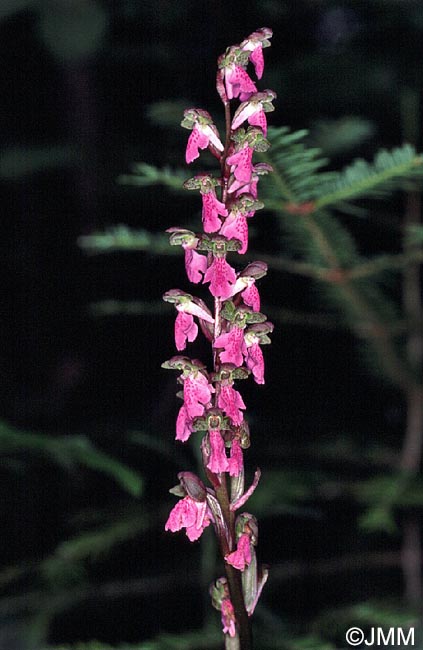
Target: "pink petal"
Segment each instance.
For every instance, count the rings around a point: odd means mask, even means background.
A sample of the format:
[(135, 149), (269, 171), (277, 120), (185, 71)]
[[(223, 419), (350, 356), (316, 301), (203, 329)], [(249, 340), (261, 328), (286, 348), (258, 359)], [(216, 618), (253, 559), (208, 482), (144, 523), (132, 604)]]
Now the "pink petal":
[(213, 125), (205, 125), (200, 127), (199, 127), (205, 136), (208, 138), (209, 144), (211, 144), (219, 151), (224, 151), (224, 146), (218, 136), (217, 128)]
[(244, 101), (249, 98), (249, 96), (258, 91), (254, 83), (250, 78), (245, 70), (239, 66), (235, 65), (232, 67), (225, 70), (225, 81), (228, 98), (229, 99), (240, 97), (240, 101)]
[(179, 411), (176, 422), (176, 440), (183, 442), (188, 440), (193, 430), (192, 425), (192, 419), (188, 415), (184, 404)]
[(209, 510), (206, 502), (197, 502), (187, 495), (177, 503), (171, 511), (165, 525), (165, 529), (175, 533), (185, 526), (187, 535), (190, 541), (194, 541), (200, 537), (204, 529), (209, 525), (211, 520), (209, 514)]
[(215, 339), (213, 346), (216, 348), (224, 348), (224, 351), (219, 355), (222, 362), (227, 363), (232, 363), (237, 366), (242, 366), (243, 362), (243, 354), (246, 354), (246, 349), (243, 332), (242, 328), (234, 327), (230, 332), (222, 334)]
[(210, 471), (216, 474), (223, 472), (227, 472), (229, 467), (225, 449), (224, 441), (219, 430), (213, 430), (215, 429), (209, 431), (209, 436), (211, 451), (209, 460), (207, 467)]
[(179, 530), (183, 527), (195, 525), (197, 517), (197, 510), (195, 506), (195, 503), (188, 495), (179, 501), (178, 501), (170, 513), (167, 521), (165, 525), (165, 530), (170, 530), (171, 532), (175, 532)]
[(240, 425), (243, 419), (243, 415), (241, 409), (245, 409), (246, 407), (239, 392), (235, 390), (230, 384), (226, 385), (221, 385), (221, 387), (218, 399), (218, 405), (226, 414), (232, 420), (233, 424), (237, 426)]
[(255, 382), (259, 384), (265, 384), (264, 375), (264, 360), (262, 351), (258, 343), (253, 343), (247, 350), (246, 363), (247, 367), (251, 370), (254, 377)]
[(187, 274), (189, 280), (194, 283), (198, 283), (202, 280), (202, 276), (206, 272), (207, 266), (207, 257), (196, 252), (195, 250), (186, 248), (185, 251), (185, 267)]
[(222, 257), (223, 258), (214, 258), (212, 265), (206, 271), (203, 282), (210, 282), (210, 292), (215, 297), (226, 299), (231, 295), (231, 288), (236, 280), (236, 275), (234, 269), (227, 263), (226, 259)]
[(210, 313), (205, 309), (199, 305), (192, 301), (191, 302), (176, 305), (176, 309), (180, 312), (182, 312), (196, 316), (201, 319), (212, 324), (214, 320)]
[(185, 349), (187, 340), (190, 342), (194, 341), (198, 333), (198, 327), (195, 323), (192, 315), (183, 312), (179, 312), (175, 321), (175, 342), (177, 350), (180, 351)]
[(202, 214), (204, 230), (208, 233), (217, 231), (221, 226), (221, 221), (217, 215), (227, 216), (228, 212), (224, 204), (219, 201), (213, 191), (206, 194), (202, 194), (203, 209)]
[(255, 283), (251, 283), (251, 285), (246, 287), (246, 288), (242, 293), (242, 298), (245, 304), (252, 307), (253, 311), (258, 312), (260, 311), (260, 306), (261, 302), (259, 293)]
[(264, 69), (264, 64), (263, 49), (261, 43), (250, 53), (250, 61), (253, 63), (258, 80), (262, 77)]
[(249, 534), (243, 533), (240, 537), (237, 543), (237, 549), (233, 552), (225, 556), (226, 562), (230, 564), (235, 568), (241, 571), (244, 571), (245, 567), (249, 565), (251, 561), (250, 539)]
[(241, 248), (237, 252), (239, 254), (243, 254), (247, 251), (248, 245), (248, 227), (245, 215), (231, 213), (224, 223), (219, 233), (229, 239), (233, 238), (239, 240), (242, 244)]
[(190, 419), (203, 415), (204, 411), (204, 405), (208, 404), (211, 398), (212, 388), (209, 384), (205, 376), (198, 372), (197, 375), (188, 375), (184, 381), (184, 403), (187, 414)]
[(231, 193), (235, 192), (235, 196), (238, 197), (245, 193), (250, 193), (256, 200), (258, 195), (258, 179), (254, 179), (254, 175), (249, 182), (238, 181), (235, 177), (228, 188), (228, 192)]
[(256, 103), (258, 102), (249, 102), (247, 101), (240, 105), (236, 112), (232, 121), (231, 129), (234, 130), (238, 128), (247, 119), (262, 107)]
[(187, 145), (185, 159), (188, 164), (192, 162), (199, 157), (199, 149), (204, 149), (208, 147), (209, 142), (209, 138), (195, 125), (189, 137)]
[(194, 524), (186, 527), (186, 534), (190, 541), (194, 541), (198, 539), (201, 535), (203, 531), (210, 523), (210, 518), (208, 515), (208, 509), (207, 502), (205, 501), (203, 502), (194, 502), (197, 511), (196, 520)]
[(222, 623), (223, 633), (228, 635), (233, 638), (236, 634), (235, 621), (235, 615), (233, 606), (231, 602), (228, 598), (222, 599), (221, 612), (221, 619)]
[(248, 119), (248, 123), (253, 126), (257, 126), (261, 128), (265, 137), (266, 137), (267, 133), (267, 120), (265, 112), (261, 109), (251, 115)]
[(234, 438), (232, 442), (230, 458), (229, 459), (229, 472), (230, 476), (238, 476), (243, 469), (243, 456), (241, 448), (238, 439)]
[(231, 165), (231, 170), (234, 174), (236, 180), (246, 183), (249, 183), (251, 180), (253, 169), (252, 161), (253, 151), (250, 147), (246, 146), (244, 148), (228, 157), (227, 163)]

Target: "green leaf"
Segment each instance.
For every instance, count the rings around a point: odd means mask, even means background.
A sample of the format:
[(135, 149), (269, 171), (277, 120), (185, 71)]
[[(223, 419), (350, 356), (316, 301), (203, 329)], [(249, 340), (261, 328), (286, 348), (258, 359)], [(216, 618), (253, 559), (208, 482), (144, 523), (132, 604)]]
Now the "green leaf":
[(174, 255), (175, 251), (169, 244), (168, 237), (163, 233), (154, 233), (141, 229), (135, 230), (130, 228), (123, 224), (119, 224), (104, 231), (95, 231), (90, 234), (79, 237), (77, 242), (79, 247), (90, 254), (109, 253), (119, 251), (146, 251), (164, 254)]
[(119, 176), (117, 180), (119, 184), (146, 187), (154, 185), (162, 185), (174, 191), (181, 192), (185, 192), (185, 188), (183, 187), (183, 183), (186, 179), (187, 175), (187, 171), (180, 169), (173, 169), (167, 166), (160, 169), (153, 165), (148, 164), (144, 162), (133, 163), (131, 170), (132, 173)]
[(61, 579), (63, 575), (67, 575), (70, 568), (75, 569), (78, 576), (78, 565), (87, 560), (96, 560), (107, 553), (117, 545), (134, 537), (146, 528), (148, 523), (145, 517), (140, 514), (137, 516), (124, 518), (100, 528), (83, 532), (75, 537), (60, 543), (57, 547), (53, 555), (43, 560), (40, 566), (41, 573), (51, 582), (55, 584)]
[(49, 457), (54, 462), (67, 468), (75, 464), (102, 472), (110, 476), (133, 496), (140, 496), (142, 489), (142, 479), (136, 472), (115, 459), (96, 448), (86, 436), (66, 436), (52, 437), (37, 433), (31, 433), (15, 429), (3, 421), (0, 421), (0, 452), (7, 454), (24, 453), (31, 453)]
[(412, 181), (423, 177), (423, 156), (417, 154), (414, 148), (410, 144), (406, 144), (401, 147), (390, 150), (382, 150), (377, 153), (372, 164), (359, 158), (341, 172), (332, 180), (322, 184), (320, 196), (316, 199), (316, 210), (330, 205), (335, 206), (342, 202), (367, 197), (383, 197), (395, 190), (403, 188), (405, 181)]
[(322, 157), (321, 149), (305, 147), (304, 141), (307, 131), (290, 132), (287, 127), (269, 128), (269, 138), (273, 147), (260, 158), (272, 165), (275, 172), (262, 179), (262, 184), (266, 208), (286, 212), (294, 218), (303, 213), (292, 208), (311, 203), (309, 209), (316, 211), (331, 206), (343, 211), (349, 211), (349, 202), (360, 198), (383, 197), (395, 190), (403, 188), (405, 182), (409, 183), (423, 178), (423, 156), (419, 155), (411, 145), (407, 144), (389, 151), (384, 149), (377, 153), (372, 163), (359, 158), (340, 172), (328, 171), (324, 169), (328, 161)]
[(360, 528), (367, 532), (384, 532), (390, 534), (394, 534), (398, 532), (398, 528), (395, 521), (392, 511), (389, 507), (375, 507), (367, 510), (363, 515), (359, 517), (358, 523)]

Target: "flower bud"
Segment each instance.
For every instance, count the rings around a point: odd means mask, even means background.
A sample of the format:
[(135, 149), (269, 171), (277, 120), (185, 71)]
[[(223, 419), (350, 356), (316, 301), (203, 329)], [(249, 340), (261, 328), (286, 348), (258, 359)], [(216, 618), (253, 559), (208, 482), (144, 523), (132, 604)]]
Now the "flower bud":
[(179, 289), (171, 289), (164, 293), (162, 297), (164, 301), (174, 304), (182, 304), (190, 302), (193, 300), (193, 296), (190, 294), (183, 291)]
[(240, 445), (242, 449), (247, 449), (249, 448), (251, 443), (250, 440), (250, 431), (248, 423), (245, 418), (240, 426), (240, 431), (239, 435), (240, 441)]
[(240, 274), (241, 277), (251, 277), (257, 280), (265, 276), (267, 272), (268, 268), (267, 264), (261, 261), (254, 261), (247, 266)]
[(206, 499), (206, 489), (203, 483), (194, 473), (190, 472), (180, 472), (178, 475), (181, 485), (185, 491), (194, 501), (199, 502), (204, 502)]
[(213, 120), (211, 116), (208, 112), (203, 109), (193, 108), (189, 108), (184, 111), (184, 116), (181, 125), (184, 128), (191, 130), (198, 123), (202, 125), (209, 125), (213, 124)]
[(221, 577), (211, 584), (209, 591), (212, 601), (213, 607), (219, 611), (221, 611), (222, 600), (229, 597), (229, 589), (226, 577)]
[[(224, 72), (222, 69), (218, 69), (216, 77), (216, 88), (219, 95), (223, 103), (227, 104), (228, 100), (228, 99), (224, 82)], [(218, 58), (221, 58), (225, 55), (220, 55), (222, 56)]]
[(169, 239), (170, 245), (180, 245), (185, 246), (189, 248), (195, 248), (198, 242), (198, 238), (196, 237), (195, 233), (189, 230), (177, 227), (171, 227), (165, 231), (171, 234)]
[(256, 517), (249, 513), (241, 513), (237, 518), (235, 524), (235, 529), (237, 538), (246, 533), (250, 536), (251, 543), (254, 545), (257, 545), (258, 539), (258, 526)]

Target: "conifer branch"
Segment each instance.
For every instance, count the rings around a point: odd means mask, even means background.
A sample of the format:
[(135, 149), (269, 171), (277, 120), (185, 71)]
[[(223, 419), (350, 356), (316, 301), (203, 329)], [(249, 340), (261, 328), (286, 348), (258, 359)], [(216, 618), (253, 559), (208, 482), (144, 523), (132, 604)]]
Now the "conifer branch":
[(415, 249), (403, 253), (388, 255), (381, 255), (357, 265), (353, 268), (346, 271), (347, 275), (350, 279), (355, 279), (369, 277), (387, 271), (402, 270), (417, 263), (423, 263), (423, 249)]
[[(333, 184), (328, 182), (328, 187), (322, 186), (322, 195), (317, 198), (315, 204), (316, 209), (321, 209), (330, 206), (336, 206), (345, 201), (372, 196), (383, 196), (389, 191), (400, 188), (405, 180), (410, 181), (423, 174), (423, 156), (416, 154), (414, 147), (407, 144), (390, 152), (383, 150), (376, 155), (373, 164), (360, 159), (356, 161), (340, 173)], [(329, 190), (332, 184), (333, 189)]]
[[(304, 222), (315, 242), (321, 251), (327, 262), (333, 268), (334, 274), (339, 273), (333, 277), (343, 298), (357, 315), (359, 320), (372, 324), (375, 335), (369, 339), (388, 378), (402, 389), (407, 390), (415, 386), (415, 379), (393, 345), (389, 331), (383, 320), (379, 318), (377, 312), (356, 285), (344, 275), (337, 264), (337, 255), (313, 218), (309, 215)], [(354, 321), (351, 328), (357, 333), (357, 326)]]

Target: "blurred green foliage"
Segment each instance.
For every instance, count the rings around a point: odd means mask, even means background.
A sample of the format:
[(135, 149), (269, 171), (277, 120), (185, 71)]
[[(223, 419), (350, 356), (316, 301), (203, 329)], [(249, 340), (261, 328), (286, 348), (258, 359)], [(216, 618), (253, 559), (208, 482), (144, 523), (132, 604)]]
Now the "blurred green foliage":
[[(408, 350), (415, 319), (405, 312), (400, 285), (423, 261), (421, 224), (404, 223), (403, 189), (410, 195), (421, 188), (423, 167), (419, 147), (419, 108), (414, 97), (421, 95), (420, 55), (423, 14), (418, 2), (253, 2), (249, 11), (217, 3), (204, 31), (205, 4), (164, 1), (155, 4), (134, 2), (4, 0), (0, 7), (0, 18), (10, 19), (20, 11), (32, 23), (35, 39), (69, 82), (66, 72), (85, 71), (96, 62), (110, 94), (110, 70), (120, 61), (129, 69), (125, 83), (136, 96), (129, 103), (123, 84), (115, 89), (119, 110), (137, 115), (116, 133), (117, 144), (105, 137), (100, 158), (104, 185), (110, 186), (118, 168), (117, 204), (139, 187), (135, 210), (140, 212), (130, 225), (102, 226), (126, 217), (109, 201), (112, 190), (104, 190), (107, 217), (90, 220), (77, 243), (87, 254), (140, 252), (141, 283), (146, 284), (145, 260), (181, 254), (167, 244), (165, 233), (154, 231), (159, 203), (172, 205), (190, 171), (177, 168), (183, 148), (178, 126), (182, 110), (203, 96), (201, 88), (189, 87), (190, 75), (230, 32), (259, 15), (262, 23), (275, 21), (282, 36), (267, 72), (267, 84), (281, 91), (280, 115), (292, 115), (296, 128), (276, 126), (269, 131), (273, 146), (266, 156), (277, 172), (261, 181), (272, 228), (268, 251), (259, 235), (254, 240), (257, 255), (283, 276), (289, 292), (289, 276), (298, 282), (296, 291), (312, 296), (302, 311), (269, 303), (268, 316), (292, 326), (326, 331), (335, 337), (347, 329), (364, 363), (362, 372), (370, 371), (388, 398), (394, 393), (404, 412), (409, 386), (421, 385), (421, 370), (413, 368)], [(382, 575), (394, 568), (396, 593), (401, 556), (397, 551), (384, 552), (383, 545), (398, 549), (407, 517), (421, 516), (423, 501), (422, 476), (397, 470), (402, 439), (369, 431), (346, 431), (344, 420), (324, 439), (302, 431), (287, 443), (280, 422), (271, 423), (279, 444), (263, 443), (260, 461), (265, 476), (251, 503), (267, 530), (263, 542), (276, 558), (263, 604), (257, 609), (257, 637), (260, 650), (326, 650), (344, 646), (345, 629), (353, 625), (418, 625), (414, 608), (387, 590), (385, 600), (362, 600), (357, 584), (371, 581), (375, 567)], [(157, 481), (158, 467), (196, 467), (193, 450), (176, 448), (143, 412), (143, 430), (120, 431), (123, 456), (131, 449), (139, 451), (137, 472), (104, 450), (100, 437), (39, 433), (0, 423), (0, 449), (3, 469), (14, 477), (41, 476), (40, 461), (81, 479), (102, 474), (128, 493), (101, 512), (82, 512), (79, 518), (63, 512), (72, 529), (16, 565), (6, 566), (0, 574), (0, 617), (25, 623), (25, 648), (43, 650), (56, 623), (67, 619), (74, 608), (95, 600), (100, 611), (126, 593), (141, 593), (148, 600), (161, 597), (169, 611), (172, 590), (193, 589), (182, 561), (171, 567), (154, 566), (150, 582), (139, 567), (118, 578), (109, 574), (120, 548), (124, 557), (131, 542), (141, 554), (149, 551), (166, 515), (165, 488)], [(40, 145), (43, 126), (38, 125), (32, 136), (4, 146), (0, 162), (1, 181), (23, 182), (40, 174), (81, 167), (84, 179), (97, 163), (80, 143), (63, 138)], [(184, 634), (166, 633), (139, 644), (97, 642), (50, 646), (50, 650), (183, 650), (221, 647), (217, 614), (211, 626)], [(344, 589), (344, 577), (353, 574), (354, 586), (329, 597), (318, 583), (322, 609), (316, 614), (285, 615), (281, 587), (288, 582), (290, 602), (295, 600), (296, 588), (289, 580), (302, 575), (326, 582), (331, 573), (340, 576), (336, 584)], [(117, 273), (118, 296), (106, 297), (101, 286), (89, 313), (97, 319), (166, 316), (170, 308), (147, 296), (133, 301), (119, 285), (125, 272)], [(347, 555), (351, 545), (335, 513), (346, 507), (362, 552), (361, 557)], [(214, 547), (207, 549), (182, 547), (195, 555), (195, 568), (215, 575)], [(304, 523), (304, 534), (297, 539), (298, 556), (285, 557), (293, 519)], [(174, 216), (185, 226), (200, 208), (192, 195)], [(337, 556), (326, 558), (325, 530), (339, 537)], [(313, 533), (324, 541), (314, 557), (309, 521), (321, 522)], [(122, 176), (126, 159), (145, 159), (147, 147), (155, 161), (136, 163)], [(294, 352), (304, 360), (300, 347), (320, 345), (308, 334)], [(89, 132), (78, 104), (76, 111), (81, 133)], [(335, 397), (319, 387), (328, 412)], [(134, 38), (135, 26), (146, 25), (144, 41)], [(191, 627), (199, 626), (202, 616), (199, 597), (196, 615)], [(52, 491), (51, 500), (63, 495), (60, 480)], [(131, 79), (136, 65), (143, 69), (139, 78)], [(142, 109), (137, 93), (149, 95)], [(297, 376), (314, 370), (304, 363)], [(308, 603), (302, 582), (298, 597)], [(203, 579), (196, 572), (193, 578), (198, 586)], [(119, 41), (125, 25), (129, 36)], [(397, 145), (410, 137), (414, 144)], [(342, 606), (347, 593), (353, 602)], [(176, 97), (169, 96), (172, 79)], [(306, 311), (317, 302), (318, 312)]]

